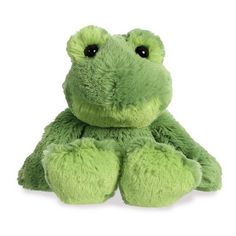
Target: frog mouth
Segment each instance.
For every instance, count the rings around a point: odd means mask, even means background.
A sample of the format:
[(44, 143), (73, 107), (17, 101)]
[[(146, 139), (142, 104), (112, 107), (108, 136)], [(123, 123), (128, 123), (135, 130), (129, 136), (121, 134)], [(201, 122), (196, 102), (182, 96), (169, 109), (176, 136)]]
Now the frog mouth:
[(102, 127), (136, 127), (138, 128), (147, 126), (153, 121), (154, 121), (161, 112), (161, 103), (158, 98), (154, 98), (151, 100), (138, 105), (129, 105), (125, 107), (119, 108), (112, 106), (104, 106), (92, 104), (86, 102), (81, 100), (73, 101), (70, 107), (73, 114), (82, 121), (90, 125)]

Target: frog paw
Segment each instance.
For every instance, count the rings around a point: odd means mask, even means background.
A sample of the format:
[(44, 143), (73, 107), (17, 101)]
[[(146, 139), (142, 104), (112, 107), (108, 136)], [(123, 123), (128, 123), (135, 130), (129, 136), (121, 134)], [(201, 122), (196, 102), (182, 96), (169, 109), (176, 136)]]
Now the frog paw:
[(99, 203), (104, 201), (114, 194), (116, 188), (120, 165), (119, 160), (119, 154), (114, 143), (110, 140), (98, 141), (84, 137), (83, 139), (77, 140), (69, 144), (63, 145), (51, 145), (44, 151), (44, 157), (42, 161), (45, 173), (45, 177), (50, 187), (64, 203), (77, 204)]
[(123, 171), (120, 182), (120, 187), (123, 199), (127, 204), (139, 206), (156, 207), (166, 206), (172, 204), (184, 195), (197, 187), (201, 180), (201, 166), (195, 161), (187, 159), (181, 152), (177, 151), (170, 145), (148, 142), (138, 147), (137, 146), (128, 153), (123, 166)]

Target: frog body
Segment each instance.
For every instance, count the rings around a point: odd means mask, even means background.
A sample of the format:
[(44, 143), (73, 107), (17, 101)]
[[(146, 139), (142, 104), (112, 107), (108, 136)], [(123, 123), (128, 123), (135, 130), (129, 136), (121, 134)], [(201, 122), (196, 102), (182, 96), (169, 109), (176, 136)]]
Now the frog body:
[(221, 187), (221, 168), (217, 161), (207, 151), (191, 138), (184, 128), (180, 125), (166, 109), (172, 98), (171, 76), (163, 64), (165, 52), (163, 44), (159, 37), (146, 30), (135, 29), (125, 35), (111, 35), (103, 29), (95, 26), (88, 26), (78, 32), (69, 39), (67, 46), (67, 51), (73, 63), (63, 85), (64, 92), (69, 108), (59, 114), (54, 121), (45, 128), (44, 135), (32, 154), (28, 157), (19, 172), (18, 181), (23, 187), (36, 190), (53, 191), (64, 203), (75, 204), (100, 203), (112, 197), (118, 187), (125, 203), (137, 206), (156, 207), (167, 206), (174, 203), (183, 196), (195, 189), (205, 191), (215, 191)]

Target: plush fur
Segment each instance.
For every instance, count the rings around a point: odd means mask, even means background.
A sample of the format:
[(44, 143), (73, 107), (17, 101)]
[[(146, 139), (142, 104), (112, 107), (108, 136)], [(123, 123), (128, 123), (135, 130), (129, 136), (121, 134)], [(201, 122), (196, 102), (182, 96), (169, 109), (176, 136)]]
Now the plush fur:
[(63, 201), (67, 203), (95, 203), (102, 202), (111, 196), (112, 196), (116, 187), (120, 169), (119, 158), (119, 151), (116, 150), (116, 143), (112, 140), (95, 141), (94, 139), (84, 138), (82, 139), (78, 139), (67, 145), (59, 145), (51, 144), (44, 152), (44, 157), (42, 162), (45, 172), (45, 177), (50, 187), (59, 197)]
[[(111, 36), (104, 33), (107, 37), (105, 43), (100, 43), (101, 38), (97, 42), (100, 49), (94, 58), (89, 58), (85, 57), (77, 62), (73, 62), (74, 55), (70, 54), (71, 49), (68, 51), (73, 63), (64, 84), (64, 89), (68, 104), (72, 112), (81, 120), (91, 125), (103, 127), (141, 127), (149, 125), (168, 105), (171, 99), (171, 95), (172, 91), (170, 74), (161, 63), (153, 62), (142, 58), (135, 53), (134, 44), (146, 40), (146, 46), (150, 47), (150, 53), (149, 57), (154, 57), (162, 44), (159, 38), (147, 31), (135, 30), (126, 36)], [(89, 37), (86, 33), (86, 38), (88, 42), (94, 44), (94, 34), (98, 32), (96, 28), (96, 32)], [(75, 35), (72, 39), (81, 38), (86, 31), (82, 30)], [(73, 47), (70, 40), (68, 44), (69, 48)], [(89, 34), (93, 27), (87, 27)], [(134, 40), (136, 34), (138, 39)], [(151, 50), (152, 48), (156, 48), (155, 50)], [(164, 52), (161, 52), (162, 57)], [(83, 53), (81, 48), (81, 54)]]
[[(119, 186), (124, 202), (132, 205), (152, 207), (157, 207), (170, 205), (187, 193), (195, 189), (205, 191), (215, 191), (221, 187), (221, 168), (215, 159), (206, 150), (193, 140), (185, 130), (166, 109), (171, 99), (171, 79), (169, 73), (162, 64), (164, 56), (164, 48), (160, 38), (148, 31), (136, 29), (125, 35), (118, 35), (112, 36), (103, 29), (93, 26), (88, 26), (71, 37), (67, 45), (67, 50), (72, 62), (72, 66), (63, 86), (65, 94), (69, 107), (59, 115), (45, 130), (44, 135), (32, 154), (27, 158), (19, 173), (18, 180), (19, 184), (29, 189), (52, 191), (64, 202), (74, 204), (97, 203), (103, 202), (114, 194), (115, 189)], [(84, 55), (85, 46), (96, 44), (99, 50), (94, 57), (90, 58)], [(135, 52), (135, 48), (141, 45), (149, 49), (149, 58), (142, 58)]]
[(129, 204), (141, 206), (163, 206), (168, 205), (174, 202), (186, 193), (198, 186), (201, 180), (201, 167), (199, 163), (188, 159), (182, 153), (175, 150), (172, 146), (164, 144), (155, 143), (154, 140), (141, 140), (141, 144), (139, 143), (132, 149), (127, 151), (127, 156), (124, 160), (124, 166), (122, 176), (120, 182), (120, 187), (124, 201)]

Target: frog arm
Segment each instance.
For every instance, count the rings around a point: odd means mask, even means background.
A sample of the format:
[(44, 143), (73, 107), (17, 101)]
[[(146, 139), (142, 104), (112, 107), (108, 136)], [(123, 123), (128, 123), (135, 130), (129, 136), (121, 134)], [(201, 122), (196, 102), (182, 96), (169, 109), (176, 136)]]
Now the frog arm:
[(18, 179), (18, 183), (25, 188), (33, 189), (38, 190), (50, 190), (50, 189), (45, 179), (43, 167), (41, 162), (43, 154), (43, 152), (47, 147), (49, 145), (53, 143), (56, 144), (66, 144), (71, 142), (81, 137), (85, 126), (85, 124), (74, 116), (69, 109), (62, 112), (57, 116), (55, 120), (46, 127), (43, 135), (41, 140), (36, 147), (32, 154), (27, 157), (22, 167), (19, 172)]
[(191, 138), (191, 137), (187, 132), (173, 117), (168, 111), (164, 111), (151, 125), (151, 130), (154, 137), (157, 142), (169, 144), (173, 146), (178, 150), (182, 152), (187, 158), (194, 160), (201, 164), (202, 170), (202, 180), (200, 184), (197, 188), (198, 190), (207, 191), (213, 191), (221, 188), (221, 176), (222, 172), (220, 166), (214, 157), (209, 154), (204, 148)]

